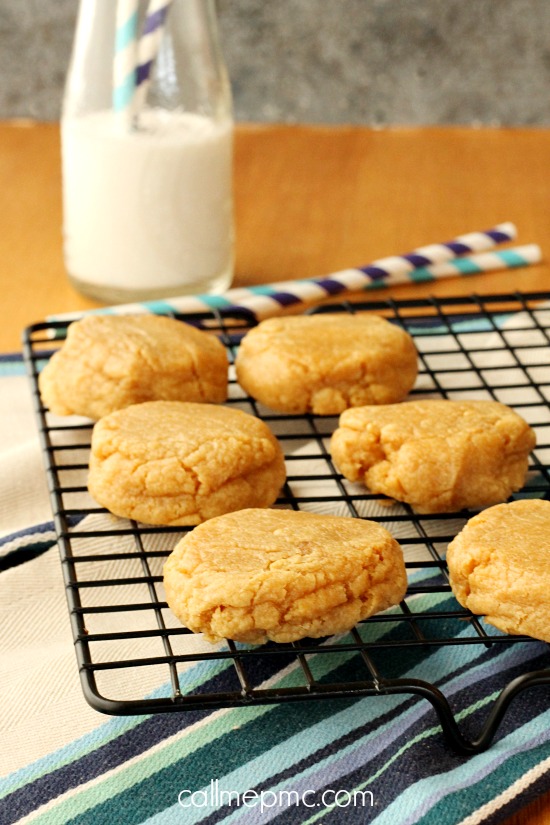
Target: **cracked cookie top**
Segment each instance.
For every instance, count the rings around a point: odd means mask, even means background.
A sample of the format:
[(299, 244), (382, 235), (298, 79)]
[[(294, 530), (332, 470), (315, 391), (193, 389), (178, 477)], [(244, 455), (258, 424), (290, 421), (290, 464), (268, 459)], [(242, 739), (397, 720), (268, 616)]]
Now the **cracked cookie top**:
[(384, 404), (402, 400), (414, 384), (417, 374), (417, 354), (411, 335), (378, 315), (321, 314), (317, 315), (266, 319), (246, 334), (237, 353), (236, 370), (239, 383), (250, 395), (272, 409), (290, 413), (312, 412), (319, 415), (335, 415), (350, 407), (368, 404)]
[(374, 522), (348, 517), (328, 516), (299, 511), (247, 509), (213, 519), (195, 529), (179, 542), (164, 566), (164, 581), (169, 605), (184, 625), (214, 641), (224, 637), (244, 642), (261, 643), (267, 641), (288, 642), (309, 636), (319, 637), (347, 631), (358, 621), (398, 603), (405, 594), (407, 582), (402, 550), (387, 530)]
[(150, 400), (172, 400), (222, 403), (227, 397), (228, 363), (225, 348), (215, 336), (171, 318), (147, 314), (133, 315), (91, 315), (70, 324), (66, 340), (60, 350), (54, 354), (39, 376), (39, 385), (43, 401), (53, 413), (60, 415), (82, 415), (95, 420), (118, 409)]
[(481, 400), (457, 401), (438, 399), (426, 399), (385, 406), (369, 406), (347, 410), (341, 415), (338, 428), (332, 436), (330, 450), (336, 465), (350, 481), (363, 483), (372, 491), (410, 504), (420, 513), (446, 512), (469, 507), (482, 507), (505, 501), (510, 494), (523, 486), (528, 468), (528, 454), (535, 444), (534, 433), (525, 421), (509, 407), (498, 402)]
[(286, 477), (282, 450), (266, 424), (253, 416), (236, 409), (217, 405), (171, 401), (154, 401), (130, 406), (99, 419), (93, 430), (88, 488), (95, 500), (116, 515), (154, 524), (193, 525), (217, 515), (245, 507), (266, 507), (274, 502)]

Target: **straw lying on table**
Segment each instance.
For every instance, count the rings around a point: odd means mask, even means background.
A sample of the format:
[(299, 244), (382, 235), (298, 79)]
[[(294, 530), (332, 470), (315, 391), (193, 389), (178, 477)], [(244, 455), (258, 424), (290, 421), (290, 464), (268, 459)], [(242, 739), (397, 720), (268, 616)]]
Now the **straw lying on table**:
[(281, 314), (288, 310), (298, 311), (319, 303), (328, 297), (400, 284), (420, 282), (531, 265), (541, 261), (541, 251), (538, 245), (532, 244), (499, 251), (489, 251), (499, 244), (514, 240), (517, 233), (514, 225), (508, 221), (483, 232), (474, 232), (459, 236), (448, 242), (421, 247), (404, 255), (386, 257), (363, 267), (346, 269), (324, 277), (278, 282), (273, 284), (231, 289), (221, 295), (184, 296), (115, 306), (103, 309), (50, 316), (48, 320), (74, 320), (92, 312), (106, 312), (117, 314), (146, 312), (194, 314), (218, 309), (225, 312), (243, 308), (259, 320)]

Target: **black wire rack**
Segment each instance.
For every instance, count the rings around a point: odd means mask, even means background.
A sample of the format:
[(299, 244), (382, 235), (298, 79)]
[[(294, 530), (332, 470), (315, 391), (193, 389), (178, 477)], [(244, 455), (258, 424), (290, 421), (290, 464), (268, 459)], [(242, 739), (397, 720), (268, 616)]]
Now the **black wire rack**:
[[(474, 511), (419, 516), (407, 505), (387, 501), (344, 479), (331, 462), (328, 443), (338, 421), (334, 418), (275, 414), (244, 394), (230, 371), (230, 404), (261, 417), (278, 437), (286, 456), (287, 482), (275, 506), (371, 519), (386, 526), (403, 546), (409, 578), (408, 594), (399, 607), (364, 621), (343, 637), (250, 647), (230, 641), (214, 647), (179, 624), (166, 605), (162, 581), (162, 563), (187, 528), (158, 528), (116, 518), (95, 504), (86, 491), (86, 475), (92, 424), (86, 419), (54, 417), (41, 403), (37, 381), (39, 370), (65, 337), (67, 322), (37, 323), (24, 332), (24, 355), (31, 380), (81, 682), (86, 699), (98, 711), (123, 715), (243, 706), (257, 704), (399, 694), (424, 697), (432, 704), (448, 744), (463, 755), (488, 748), (514, 696), (531, 687), (550, 684), (549, 646), (528, 637), (504, 635), (456, 603), (450, 590), (445, 561), (446, 547)], [(419, 355), (419, 376), (411, 397), (483, 398), (501, 401), (516, 409), (536, 431), (537, 439), (524, 489), (513, 496), (550, 499), (550, 291), (538, 293), (338, 304), (316, 311), (345, 313), (370, 312), (385, 317), (413, 334)], [(537, 670), (519, 673), (504, 684), (475, 735), (467, 737), (458, 721), (459, 711), (439, 688), (431, 665), (433, 654), (443, 647), (453, 648), (452, 655), (497, 656), (506, 647), (539, 645)], [(247, 312), (175, 316), (221, 337), (232, 363), (241, 338), (255, 322)], [(414, 665), (423, 678), (406, 676)]]

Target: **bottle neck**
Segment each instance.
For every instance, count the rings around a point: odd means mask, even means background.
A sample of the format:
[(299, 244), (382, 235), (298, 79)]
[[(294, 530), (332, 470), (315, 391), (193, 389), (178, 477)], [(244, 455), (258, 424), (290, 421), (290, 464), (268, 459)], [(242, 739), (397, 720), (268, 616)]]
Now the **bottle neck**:
[[(172, 0), (166, 4), (165, 16), (148, 17), (149, 6), (145, 0), (136, 0), (135, 36), (129, 39), (129, 51), (133, 55), (128, 64), (130, 72), (135, 71), (131, 78), (132, 121), (139, 120), (140, 111), (149, 108), (198, 114), (217, 120), (232, 119), (231, 90), (220, 44), (215, 0)], [(64, 99), (63, 116), (69, 117), (116, 108), (114, 97), (117, 26), (121, 27), (115, 0), (81, 0)]]

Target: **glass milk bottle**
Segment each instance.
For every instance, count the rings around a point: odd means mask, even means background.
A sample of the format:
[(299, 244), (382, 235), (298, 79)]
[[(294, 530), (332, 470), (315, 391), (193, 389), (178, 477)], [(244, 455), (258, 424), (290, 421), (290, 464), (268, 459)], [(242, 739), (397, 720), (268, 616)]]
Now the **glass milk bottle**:
[(218, 40), (215, 0), (81, 0), (61, 120), (65, 263), (71, 282), (81, 292), (99, 300), (112, 303), (223, 291), (231, 283), (233, 264), (232, 153), (233, 120), (230, 87)]

